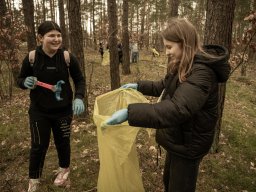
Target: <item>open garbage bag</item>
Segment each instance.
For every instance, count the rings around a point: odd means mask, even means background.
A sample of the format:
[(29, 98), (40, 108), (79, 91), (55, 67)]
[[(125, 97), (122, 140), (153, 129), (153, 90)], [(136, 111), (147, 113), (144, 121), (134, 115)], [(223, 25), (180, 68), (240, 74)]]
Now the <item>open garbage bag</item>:
[(103, 131), (101, 128), (101, 124), (107, 119), (116, 111), (120, 109), (125, 108), (131, 103), (139, 103), (148, 102), (148, 100), (138, 91), (131, 89), (118, 89), (97, 97), (95, 102), (93, 118), (97, 128), (97, 132), (99, 152), (100, 166), (97, 188), (98, 192), (144, 192), (144, 189), (141, 176), (135, 142), (137, 133), (141, 128), (129, 126), (127, 121), (118, 125), (109, 125)]

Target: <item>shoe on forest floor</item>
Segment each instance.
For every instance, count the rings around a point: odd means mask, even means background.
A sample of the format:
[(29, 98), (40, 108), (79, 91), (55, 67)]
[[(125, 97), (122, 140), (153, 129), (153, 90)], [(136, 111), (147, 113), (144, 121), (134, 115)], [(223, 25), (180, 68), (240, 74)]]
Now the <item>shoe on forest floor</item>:
[(39, 188), (39, 183), (40, 185), (39, 179), (29, 179), (29, 184), (28, 191), (26, 192), (36, 192)]
[(56, 186), (65, 187), (69, 187), (70, 185), (70, 178), (69, 180), (70, 169), (68, 168), (61, 168), (61, 166), (58, 170), (54, 171), (56, 175), (56, 177), (54, 181), (54, 185)]

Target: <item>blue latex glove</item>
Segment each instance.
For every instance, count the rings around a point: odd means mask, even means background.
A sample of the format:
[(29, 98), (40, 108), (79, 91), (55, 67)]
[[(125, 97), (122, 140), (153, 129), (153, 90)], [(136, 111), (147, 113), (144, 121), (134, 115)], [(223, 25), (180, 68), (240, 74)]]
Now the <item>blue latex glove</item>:
[(75, 99), (74, 99), (72, 108), (73, 110), (73, 114), (75, 115), (79, 115), (84, 112), (85, 107), (82, 99), (77, 98)]
[(24, 82), (24, 86), (29, 89), (34, 89), (36, 86), (37, 78), (32, 76), (28, 76), (30, 77), (26, 77)]
[(125, 84), (120, 87), (123, 88), (131, 88), (137, 90), (138, 86), (138, 84), (136, 83), (127, 83), (129, 84)]
[(112, 114), (112, 116), (103, 123), (106, 125), (111, 125), (120, 124), (124, 122), (128, 119), (128, 109), (126, 108), (124, 109), (119, 110)]

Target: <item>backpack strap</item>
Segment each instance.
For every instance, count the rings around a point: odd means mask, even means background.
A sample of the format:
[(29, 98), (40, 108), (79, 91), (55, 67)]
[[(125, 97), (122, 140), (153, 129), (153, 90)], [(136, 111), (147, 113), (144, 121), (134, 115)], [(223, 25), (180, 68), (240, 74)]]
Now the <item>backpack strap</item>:
[(36, 50), (33, 50), (29, 52), (29, 61), (31, 66), (33, 66), (34, 62), (35, 62), (35, 58)]
[[(31, 66), (33, 66), (34, 62), (35, 62), (35, 58), (36, 50), (33, 50), (29, 52), (29, 61)], [(68, 68), (70, 64), (70, 56), (69, 52), (65, 50), (64, 53), (63, 51), (65, 61), (67, 65)]]
[(69, 68), (70, 62), (70, 55), (68, 51), (66, 50), (62, 53), (64, 53), (64, 58), (67, 65)]

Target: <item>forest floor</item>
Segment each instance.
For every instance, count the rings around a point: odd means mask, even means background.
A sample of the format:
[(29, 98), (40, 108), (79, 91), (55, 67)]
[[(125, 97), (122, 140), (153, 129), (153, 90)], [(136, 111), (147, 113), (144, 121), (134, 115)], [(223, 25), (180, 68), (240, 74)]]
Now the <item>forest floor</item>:
[[(197, 192), (256, 192), (256, 186), (256, 98), (255, 96), (256, 92), (255, 67), (254, 70), (249, 71), (247, 77), (240, 77), (239, 72), (235, 72), (228, 81), (226, 88), (226, 97), (218, 153), (208, 154), (203, 160), (201, 164), (197, 186)], [(54, 177), (53, 171), (57, 168), (58, 164), (55, 147), (52, 140), (47, 154), (41, 184), (40, 192), (60, 192), (64, 191), (77, 192), (93, 192), (97, 191), (97, 181), (99, 170), (99, 160), (96, 128), (92, 116), (95, 99), (97, 96), (110, 91), (110, 83), (109, 66), (102, 66), (100, 57), (96, 51), (86, 51), (86, 72), (89, 106), (89, 116), (85, 118), (81, 117), (75, 117), (72, 124), (72, 128), (71, 145), (72, 149), (71, 162), (71, 185), (69, 189), (59, 188), (52, 185)], [(29, 102), (29, 91), (23, 91), (14, 87), (14, 93), (12, 99), (1, 104), (0, 109), (0, 178), (0, 192), (22, 192), (26, 191), (28, 184), (28, 167), (30, 140), (30, 136), (27, 113)], [(140, 166), (145, 192), (159, 192), (163, 191), (162, 174), (164, 163), (164, 151), (159, 158), (157, 164), (157, 154), (156, 145), (153, 138), (148, 136), (143, 130), (138, 135), (136, 142)], [(132, 82), (142, 79), (155, 80), (162, 78), (166, 70), (164, 67), (165, 57), (156, 58), (152, 58), (150, 52), (143, 52), (140, 56), (140, 61), (135, 64), (131, 64), (131, 75), (121, 75), (121, 84)], [(156, 101), (152, 98), (148, 98), (153, 102)]]

